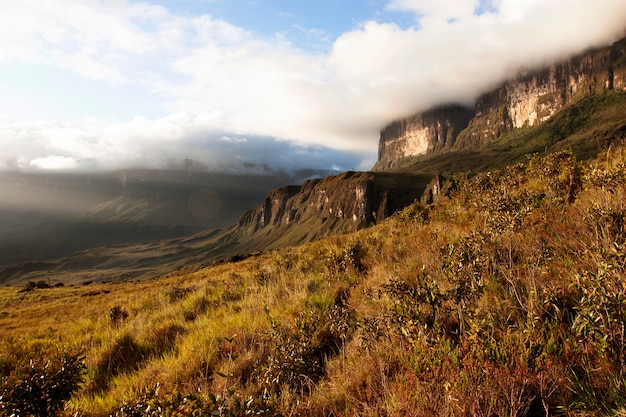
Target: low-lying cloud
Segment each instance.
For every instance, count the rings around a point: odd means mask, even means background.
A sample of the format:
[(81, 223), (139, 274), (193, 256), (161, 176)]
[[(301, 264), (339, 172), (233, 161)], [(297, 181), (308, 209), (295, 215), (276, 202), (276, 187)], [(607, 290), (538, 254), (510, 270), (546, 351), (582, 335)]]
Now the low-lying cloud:
[(332, 170), (343, 170), (356, 169), (367, 157), (366, 153), (344, 153), (331, 148), (314, 145), (300, 145), (270, 137), (236, 135), (216, 130), (209, 119), (184, 113), (176, 113), (160, 119), (152, 120), (138, 117), (127, 123), (116, 124), (93, 120), (79, 126), (58, 122), (46, 122), (32, 123), (0, 121), (0, 136), (3, 140), (3, 154), (4, 160), (0, 160), (0, 169), (31, 169), (80, 170), (85, 171), (107, 169), (142, 168), (180, 168), (190, 162), (202, 169), (233, 173), (244, 171), (248, 173), (267, 174), (282, 170), (294, 171), (303, 168), (316, 168)]
[(144, 165), (155, 166), (182, 158), (196, 159), (211, 169), (225, 170), (240, 166), (258, 166), (368, 169), (375, 161), (379, 130), (392, 120), (448, 102), (471, 104), (477, 96), (524, 68), (539, 67), (592, 47), (605, 45), (626, 34), (626, 3), (622, 0), (525, 0), (444, 0), (389, 0), (386, 10), (413, 14), (415, 21), (409, 28), (375, 21), (362, 22), (321, 49), (306, 51), (282, 36), (265, 37), (207, 15), (182, 17), (163, 7), (131, 2), (10, 0), (0, 5), (0, 68), (11, 63), (41, 67), (59, 67), (99, 84), (106, 83), (112, 90), (139, 89), (158, 102), (163, 115), (151, 118), (129, 115), (126, 121), (112, 122), (97, 115), (98, 107), (86, 108), (79, 121), (57, 121), (10, 117), (0, 118), (0, 168), (45, 169), (97, 169)]

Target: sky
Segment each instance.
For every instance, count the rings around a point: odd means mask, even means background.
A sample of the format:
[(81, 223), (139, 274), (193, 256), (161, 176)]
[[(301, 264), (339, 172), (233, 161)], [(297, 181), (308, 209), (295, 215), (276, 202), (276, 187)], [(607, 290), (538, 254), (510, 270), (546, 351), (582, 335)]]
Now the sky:
[(593, 47), (608, 45), (626, 34), (626, 1), (622, 0), (85, 0), (1, 0), (0, 5), (0, 169), (41, 170), (101, 170), (174, 166), (188, 158), (217, 171), (309, 168), (341, 170), (367, 170), (375, 164), (380, 129), (392, 121), (439, 105), (453, 102), (470, 105), (479, 96), (521, 70), (543, 66)]

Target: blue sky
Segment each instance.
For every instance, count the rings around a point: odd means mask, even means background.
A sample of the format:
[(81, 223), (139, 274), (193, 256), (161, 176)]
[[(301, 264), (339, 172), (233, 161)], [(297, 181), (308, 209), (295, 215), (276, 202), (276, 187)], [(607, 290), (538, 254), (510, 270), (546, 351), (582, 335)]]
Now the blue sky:
[(478, 95), (513, 75), (517, 69), (541, 66), (593, 46), (605, 45), (624, 35), (626, 24), (626, 3), (622, 0), (340, 0), (146, 0), (2, 0), (0, 10), (0, 169), (119, 169), (142, 166), (161, 167), (190, 157), (215, 170), (237, 170), (237, 166), (268, 165), (279, 169), (312, 168), (368, 169), (375, 163), (379, 130), (395, 119), (448, 102), (471, 103)]
[(180, 0), (162, 0), (155, 3), (189, 16), (204, 14), (209, 14), (232, 24), (271, 37), (279, 32), (302, 47), (329, 48), (335, 38), (367, 21), (392, 22), (408, 28), (416, 22), (413, 14), (385, 8), (386, 0), (311, 0), (307, 1), (289, 0), (233, 0), (229, 1), (211, 0), (184, 1)]

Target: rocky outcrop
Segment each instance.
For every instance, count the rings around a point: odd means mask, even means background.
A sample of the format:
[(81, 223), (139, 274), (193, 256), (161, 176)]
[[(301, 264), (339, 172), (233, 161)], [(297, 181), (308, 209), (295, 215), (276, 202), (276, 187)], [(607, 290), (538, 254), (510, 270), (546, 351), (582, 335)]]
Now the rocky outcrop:
[(400, 121), (393, 122), (381, 131), (379, 147), (379, 157), (375, 170), (390, 168), (403, 158), (437, 152), (446, 148), (461, 149), (483, 146), (503, 134), (518, 128), (537, 125), (549, 119), (564, 106), (586, 95), (614, 89), (626, 91), (626, 38), (609, 47), (591, 51), (539, 70), (520, 74), (496, 89), (483, 95), (476, 100), (474, 109), (465, 114), (460, 106), (449, 106), (422, 113)]
[(287, 230), (290, 226), (308, 224), (310, 228), (327, 231), (324, 224), (331, 226), (333, 233), (353, 231), (388, 217), (420, 197), (432, 177), (390, 173), (356, 172), (346, 172), (339, 175), (320, 179), (308, 180), (300, 186), (283, 187), (273, 191), (260, 206), (244, 214), (239, 221), (239, 227), (252, 233), (264, 230)]

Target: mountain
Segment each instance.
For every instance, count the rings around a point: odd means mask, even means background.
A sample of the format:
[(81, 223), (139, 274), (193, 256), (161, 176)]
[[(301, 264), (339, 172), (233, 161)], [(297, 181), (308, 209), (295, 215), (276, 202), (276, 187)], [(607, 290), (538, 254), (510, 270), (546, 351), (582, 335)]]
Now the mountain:
[[(244, 214), (239, 221), (239, 226), (243, 231), (253, 233), (272, 234), (272, 240), (279, 239), (293, 231), (300, 234), (300, 239), (304, 241), (334, 233), (347, 233), (375, 223), (388, 217), (412, 202), (426, 187), (432, 178), (428, 176), (416, 176), (407, 174), (391, 173), (356, 172), (348, 171), (336, 176), (306, 181), (300, 186), (284, 187), (273, 191), (259, 207)], [(312, 221), (318, 224), (316, 228), (307, 228), (306, 234), (296, 231), (300, 225)]]
[(181, 268), (195, 268), (232, 257), (285, 247), (311, 241), (333, 234), (348, 233), (383, 220), (409, 204), (424, 191), (432, 180), (433, 176), (395, 173), (346, 172), (339, 175), (305, 181), (302, 185), (287, 186), (273, 190), (260, 206), (243, 214), (237, 223), (227, 228), (206, 230), (190, 236), (121, 245), (112, 245), (77, 251), (69, 255), (45, 263), (39, 260), (17, 263), (0, 270), (0, 283), (20, 284), (28, 281), (47, 280), (53, 282), (74, 283), (90, 281), (106, 281), (128, 279), (147, 279), (164, 275)]
[(410, 156), (439, 153), (444, 150), (452, 148), (459, 133), (467, 127), (474, 114), (471, 110), (460, 105), (450, 105), (441, 107), (421, 113), (416, 114), (408, 118), (392, 122), (382, 130), (380, 135), (378, 160), (374, 170), (382, 170), (393, 167), (396, 162)]
[(538, 70), (522, 72), (499, 87), (480, 96), (471, 110), (456, 104), (441, 107), (417, 114), (409, 118), (392, 122), (381, 131), (378, 162), (373, 170), (389, 170), (404, 164), (406, 158), (482, 148), (505, 136), (518, 130), (536, 127), (547, 122), (568, 106), (572, 107), (596, 95), (626, 92), (626, 38), (608, 47), (594, 50)]
[[(528, 154), (567, 150), (582, 158), (592, 158), (615, 141), (626, 138), (626, 39), (605, 48), (594, 50), (542, 69), (522, 73), (477, 99), (472, 110), (457, 104), (439, 107), (390, 124), (381, 131), (378, 161), (371, 172), (349, 172), (285, 186), (292, 178), (284, 177), (280, 188), (267, 188), (268, 182), (255, 183), (253, 178), (220, 177), (203, 174), (191, 179), (181, 172), (182, 177), (174, 180), (162, 173), (137, 173), (126, 177), (124, 186), (118, 176), (106, 199), (92, 201), (77, 211), (79, 219), (97, 219), (87, 226), (60, 219), (73, 227), (49, 230), (47, 236), (58, 238), (35, 243), (28, 248), (49, 248), (45, 257), (15, 258), (0, 271), (0, 283), (13, 284), (34, 280), (69, 283), (153, 278), (166, 275), (180, 269), (199, 268), (216, 262), (235, 261), (260, 252), (297, 245), (332, 235), (347, 233), (372, 225), (394, 214), (418, 198), (430, 203), (451, 183), (445, 179), (459, 173), (473, 174), (527, 161)], [(73, 188), (89, 189), (87, 183), (74, 183)], [(26, 223), (30, 229), (37, 230), (40, 224)], [(64, 242), (81, 243), (68, 248)], [(5, 253), (17, 253), (8, 246)], [(139, 219), (151, 219), (146, 225)], [(109, 241), (105, 229), (111, 233)]]
[(222, 228), (236, 223), (243, 212), (256, 206), (271, 190), (288, 182), (300, 182), (307, 177), (328, 175), (328, 171), (276, 172), (262, 175), (217, 173), (198, 170), (165, 169), (159, 170), (136, 169), (117, 172), (81, 173), (0, 172), (0, 268), (29, 261), (49, 261), (91, 248), (113, 245), (145, 243), (187, 236), (209, 229)]

